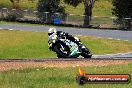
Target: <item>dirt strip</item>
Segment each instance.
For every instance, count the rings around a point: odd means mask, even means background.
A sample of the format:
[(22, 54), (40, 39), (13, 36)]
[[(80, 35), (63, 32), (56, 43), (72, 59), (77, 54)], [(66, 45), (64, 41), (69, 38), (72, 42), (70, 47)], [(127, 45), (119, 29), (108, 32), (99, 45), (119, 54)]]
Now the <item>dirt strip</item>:
[(29, 68), (44, 67), (57, 67), (61, 68), (68, 67), (76, 67), (77, 65), (84, 66), (105, 66), (110, 65), (121, 64), (125, 64), (132, 63), (132, 60), (85, 60), (83, 61), (60, 61), (62, 62), (58, 61), (52, 61), (38, 62), (28, 61), (30, 62), (0, 62), (0, 71), (5, 71), (13, 69), (22, 69)]

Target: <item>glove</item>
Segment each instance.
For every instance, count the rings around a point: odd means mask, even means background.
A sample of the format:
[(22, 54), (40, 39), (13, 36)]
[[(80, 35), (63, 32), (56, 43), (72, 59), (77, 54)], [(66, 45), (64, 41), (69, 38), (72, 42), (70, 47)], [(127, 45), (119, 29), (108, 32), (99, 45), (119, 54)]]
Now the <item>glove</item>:
[(76, 41), (80, 42), (80, 39), (76, 37), (74, 37)]

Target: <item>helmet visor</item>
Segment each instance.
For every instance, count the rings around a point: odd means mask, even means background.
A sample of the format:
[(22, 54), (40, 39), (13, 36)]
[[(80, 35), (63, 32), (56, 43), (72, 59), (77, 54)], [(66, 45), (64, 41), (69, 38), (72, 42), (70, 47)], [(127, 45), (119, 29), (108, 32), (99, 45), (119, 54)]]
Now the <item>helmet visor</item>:
[(54, 33), (48, 33), (49, 36), (53, 34)]

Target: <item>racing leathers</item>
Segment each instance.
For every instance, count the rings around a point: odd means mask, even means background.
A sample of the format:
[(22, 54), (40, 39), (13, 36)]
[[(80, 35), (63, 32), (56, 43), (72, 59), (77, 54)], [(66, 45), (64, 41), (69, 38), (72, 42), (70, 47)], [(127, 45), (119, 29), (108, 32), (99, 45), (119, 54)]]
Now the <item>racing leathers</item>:
[(67, 32), (60, 31), (58, 31), (56, 32), (58, 37), (63, 37), (63, 36), (75, 43), (79, 46), (81, 46), (81, 44), (80, 40), (75, 39), (75, 36), (74, 38), (71, 34), (70, 36)]

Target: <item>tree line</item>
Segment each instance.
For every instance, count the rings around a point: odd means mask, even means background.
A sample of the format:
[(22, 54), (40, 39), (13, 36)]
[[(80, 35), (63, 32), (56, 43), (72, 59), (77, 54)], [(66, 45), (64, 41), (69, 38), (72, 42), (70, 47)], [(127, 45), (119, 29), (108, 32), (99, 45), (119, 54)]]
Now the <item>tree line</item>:
[[(122, 19), (125, 18), (132, 18), (132, 1), (130, 0), (112, 0), (113, 7), (112, 10), (113, 10), (112, 14), (116, 16), (117, 16), (119, 21), (122, 22)], [(72, 6), (76, 7), (77, 6), (81, 3), (85, 4), (84, 5), (84, 16), (85, 14), (84, 22), (84, 26), (87, 27), (90, 23), (91, 18), (92, 14), (92, 12), (94, 5), (97, 2), (95, 1), (100, 1), (98, 0), (64, 0), (65, 3)], [(39, 0), (37, 9), (38, 9), (39, 12), (42, 12), (47, 11), (52, 13), (53, 11), (53, 13), (56, 12), (65, 13), (65, 11), (64, 7), (60, 5), (60, 1), (62, 0)], [(131, 22), (132, 19), (129, 20), (130, 22), (128, 22), (131, 27)]]
[[(126, 20), (128, 20), (129, 27), (131, 27), (132, 23), (132, 1), (130, 0), (112, 0), (113, 8), (111, 9), (113, 10), (112, 14), (116, 16), (117, 17), (118, 17), (117, 21), (119, 22), (117, 23), (122, 23), (124, 18), (130, 18)], [(38, 2), (37, 9), (39, 13), (38, 16), (42, 19), (43, 19), (43, 15), (42, 12), (58, 13), (64, 13), (65, 15), (65, 8), (64, 6), (60, 4), (62, 0), (38, 0)], [(85, 4), (84, 5), (84, 22), (83, 26), (87, 27), (88, 26), (89, 26), (92, 15), (92, 11), (95, 3), (100, 0), (63, 0), (64, 2), (65, 3), (72, 6), (76, 7), (81, 3)], [(14, 8), (18, 8), (17, 4), (15, 3), (19, 3), (20, 0), (10, 0), (13, 4)], [(111, 1), (111, 0), (107, 0), (110, 1)]]

